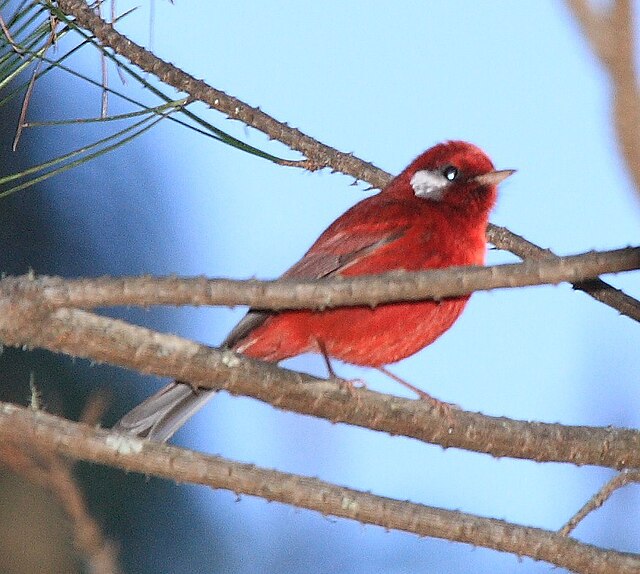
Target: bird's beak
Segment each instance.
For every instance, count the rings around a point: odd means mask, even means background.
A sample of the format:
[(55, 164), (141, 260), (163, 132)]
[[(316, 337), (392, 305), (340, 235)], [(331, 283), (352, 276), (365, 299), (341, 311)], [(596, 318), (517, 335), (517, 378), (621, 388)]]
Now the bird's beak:
[(484, 174), (479, 175), (474, 178), (473, 177), (474, 181), (482, 185), (488, 185), (490, 186), (497, 185), (510, 176), (516, 172), (516, 170), (509, 169), (507, 170), (500, 170), (494, 171)]

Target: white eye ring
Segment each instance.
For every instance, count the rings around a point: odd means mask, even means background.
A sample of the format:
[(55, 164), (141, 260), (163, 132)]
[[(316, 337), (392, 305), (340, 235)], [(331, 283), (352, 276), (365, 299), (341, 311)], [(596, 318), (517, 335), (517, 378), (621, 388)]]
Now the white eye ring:
[(422, 198), (437, 201), (442, 199), (447, 188), (451, 182), (449, 178), (451, 174), (446, 174), (440, 171), (420, 170), (413, 175), (410, 182), (416, 196)]

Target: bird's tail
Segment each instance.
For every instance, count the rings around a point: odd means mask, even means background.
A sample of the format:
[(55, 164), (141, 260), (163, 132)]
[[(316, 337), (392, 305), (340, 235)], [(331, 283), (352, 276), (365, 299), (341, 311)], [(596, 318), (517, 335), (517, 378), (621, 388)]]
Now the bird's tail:
[(114, 425), (113, 430), (159, 442), (164, 442), (171, 438), (176, 431), (208, 401), (215, 395), (216, 391), (209, 389), (193, 389), (189, 384), (173, 381), (130, 411)]

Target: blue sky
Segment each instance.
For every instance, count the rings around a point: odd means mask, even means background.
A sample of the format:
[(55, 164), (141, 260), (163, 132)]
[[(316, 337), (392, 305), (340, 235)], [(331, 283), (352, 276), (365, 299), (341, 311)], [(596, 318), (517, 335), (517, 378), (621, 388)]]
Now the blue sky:
[[(446, 139), (467, 139), (486, 150), (498, 168), (516, 168), (519, 172), (504, 184), (492, 221), (560, 254), (638, 244), (640, 208), (619, 155), (609, 118), (609, 83), (561, 2), (532, 3), (451, 1), (386, 3), (378, 2), (195, 2), (155, 5), (154, 51), (190, 73), (327, 143), (396, 173), (427, 147)], [(475, 294), (460, 321), (431, 347), (395, 366), (395, 372), (439, 398), (485, 414), (568, 424), (640, 426), (639, 329), (632, 321), (564, 285)], [(175, 438), (181, 444), (268, 467), (305, 474), (380, 494), (551, 529), (560, 527), (610, 475), (608, 470), (506, 460), (440, 448), (281, 412), (251, 400), (220, 396)], [(148, 270), (141, 254), (129, 271), (236, 277), (275, 277), (297, 260), (332, 219), (369, 193), (346, 176), (282, 168), (166, 123), (133, 145), (147, 152), (161, 194), (131, 208), (141, 212), (157, 209), (172, 220), (169, 236), (177, 245), (170, 253), (151, 253)], [(247, 498), (237, 505), (232, 494), (193, 488), (193, 496), (203, 499), (203, 515), (228, 523), (230, 539), (250, 541), (233, 547), (238, 572), (248, 561), (258, 570), (381, 572), (548, 572), (550, 566), (491, 552), (365, 527)], [(576, 535), (585, 541), (638, 552), (640, 488), (631, 485), (578, 528)], [(176, 333), (218, 344), (243, 310), (189, 309), (173, 314)], [(258, 147), (292, 159), (298, 156), (257, 132), (200, 108), (209, 121)], [(365, 378), (374, 389), (404, 395), (404, 390), (369, 371), (339, 365), (342, 376)], [(142, 44), (149, 40), (149, 12), (142, 8), (120, 27)], [(316, 356), (290, 360), (288, 366), (325, 376), (322, 363)], [(638, 297), (638, 273), (610, 280)], [(107, 258), (117, 241), (106, 229), (97, 240)], [(96, 219), (110, 198), (99, 197), (88, 202)], [(514, 256), (493, 252), (490, 262), (512, 261)], [(84, 66), (97, 72), (97, 58), (85, 57)], [(626, 518), (624, 530), (612, 527), (621, 514)], [(126, 148), (109, 161), (127, 161)], [(112, 112), (126, 109), (113, 99)]]

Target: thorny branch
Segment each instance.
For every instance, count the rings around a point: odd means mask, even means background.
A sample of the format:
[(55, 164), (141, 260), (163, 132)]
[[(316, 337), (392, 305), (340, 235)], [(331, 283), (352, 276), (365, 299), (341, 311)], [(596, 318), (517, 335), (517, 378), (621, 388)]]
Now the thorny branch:
[[(369, 183), (375, 188), (382, 188), (390, 181), (392, 176), (379, 168), (348, 153), (341, 152), (322, 143), (294, 128), (273, 118), (258, 108), (250, 106), (238, 99), (210, 86), (171, 64), (164, 61), (118, 32), (109, 24), (92, 11), (83, 0), (58, 0), (58, 5), (65, 14), (74, 18), (77, 25), (91, 31), (104, 47), (110, 49), (177, 90), (188, 93), (190, 97), (226, 114), (230, 118), (238, 120), (297, 151), (305, 155), (305, 160), (288, 162), (287, 165), (298, 166), (312, 171), (326, 167)], [(574, 286), (600, 301), (635, 319), (640, 321), (640, 303), (604, 282), (598, 280), (591, 284)], [(545, 257), (556, 257), (551, 251), (546, 251), (504, 228), (498, 228), (490, 224), (488, 230), (488, 240), (497, 247), (511, 251), (517, 255), (535, 250)]]
[(223, 389), (235, 395), (250, 396), (279, 408), (412, 438), (449, 447), (457, 447), (499, 456), (605, 466), (618, 469), (640, 467), (640, 431), (624, 429), (572, 426), (518, 421), (500, 417), (491, 417), (455, 409), (445, 414), (424, 401), (399, 398), (363, 389), (346, 390), (335, 382), (323, 380), (238, 355), (228, 350), (219, 350), (172, 335), (163, 334), (119, 320), (103, 317), (80, 310), (63, 308), (50, 311), (37, 303), (15, 302), (8, 298), (0, 298), (0, 339), (9, 345), (45, 348), (52, 351), (122, 366), (134, 370), (188, 381), (203, 388)]
[(383, 275), (315, 280), (295, 280), (289, 279), (269, 281), (192, 278), (125, 277), (67, 280), (56, 277), (7, 277), (0, 280), (0, 297), (20, 298), (50, 309), (56, 307), (90, 308), (130, 305), (144, 306), (159, 305), (245, 305), (255, 308), (276, 310), (298, 308), (320, 308), (360, 304), (370, 306), (397, 301), (416, 301), (428, 298), (440, 299), (462, 295), (478, 290), (556, 283), (563, 281), (583, 282), (604, 273), (618, 272), (640, 268), (640, 247), (604, 252), (591, 252), (580, 255), (528, 261), (523, 263), (482, 267), (457, 267), (416, 273), (398, 272)]
[(331, 484), (321, 480), (257, 467), (166, 445), (141, 440), (67, 421), (42, 412), (37, 412), (0, 402), (0, 436), (4, 440), (15, 440), (66, 456), (178, 481), (225, 489), (320, 512), (325, 515), (331, 515), (425, 536), (441, 538), (506, 551), (544, 561), (573, 571), (594, 574), (617, 574), (636, 572), (640, 569), (640, 558), (630, 554), (597, 548), (551, 531), (518, 525), (499, 520), (397, 500)]
[[(640, 301), (615, 288), (601, 279), (596, 278), (588, 281), (573, 283), (573, 288), (585, 292), (595, 299), (619, 311), (619, 313), (640, 322)], [(487, 236), (489, 241), (502, 249), (510, 251), (522, 259), (529, 260), (555, 259), (557, 256), (549, 250), (541, 248), (526, 239), (511, 232), (507, 228), (490, 225), (487, 231)]]

